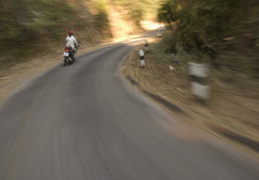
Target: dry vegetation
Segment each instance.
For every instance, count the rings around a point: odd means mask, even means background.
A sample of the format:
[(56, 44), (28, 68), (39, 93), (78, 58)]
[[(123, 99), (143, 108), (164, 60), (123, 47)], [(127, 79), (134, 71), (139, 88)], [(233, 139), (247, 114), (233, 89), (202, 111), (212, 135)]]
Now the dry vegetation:
[[(259, 40), (258, 31), (258, 1), (251, 0), (246, 4), (241, 0), (222, 1), (218, 0), (209, 1), (203, 0), (190, 0), (180, 1), (165, 0), (160, 16), (161, 20), (167, 23), (175, 29), (168, 38), (164, 39), (157, 47), (155, 42), (150, 53), (146, 54), (146, 69), (139, 68), (138, 47), (125, 62), (122, 72), (139, 83), (142, 89), (157, 95), (183, 109), (186, 114), (175, 113), (179, 118), (188, 123), (209, 131), (214, 134), (227, 136), (225, 132), (243, 137), (253, 141), (258, 153), (259, 133), (259, 100), (258, 65), (258, 44)], [(159, 0), (152, 1), (146, 0), (127, 1), (121, 0), (100, 0), (86, 1), (76, 0), (64, 1), (58, 0), (54, 3), (48, 0), (40, 0), (36, 3), (31, 0), (22, 1), (11, 0), (7, 2), (0, 2), (2, 15), (0, 21), (3, 26), (0, 27), (1, 32), (0, 43), (2, 54), (0, 58), (0, 85), (0, 97), (1, 101), (16, 88), (29, 78), (60, 62), (63, 47), (64, 39), (68, 30), (73, 29), (77, 38), (81, 43), (82, 49), (95, 46), (106, 40), (136, 33), (140, 21), (144, 16), (143, 12), (155, 11)], [(199, 102), (190, 94), (189, 79), (185, 64), (190, 60), (206, 62), (212, 66), (210, 75), (211, 97), (207, 102)], [(172, 59), (179, 59), (182, 64), (176, 64)], [(170, 70), (169, 65), (173, 66), (175, 70)], [(57, 10), (57, 4), (61, 7)], [(256, 6), (251, 6), (252, 2)], [(248, 6), (251, 10), (247, 11)]]
[[(245, 147), (258, 153), (259, 133), (259, 123), (258, 119), (259, 115), (259, 82), (254, 80), (243, 74), (228, 70), (211, 70), (210, 75), (209, 83), (211, 87), (211, 92), (210, 99), (204, 102), (200, 101), (191, 94), (190, 89), (190, 80), (186, 66), (176, 63), (169, 63), (166, 59), (174, 57), (172, 56), (164, 55), (160, 56), (154, 52), (154, 48), (158, 48), (158, 46), (152, 45), (152, 52), (145, 54), (146, 68), (140, 68), (140, 63), (139, 61), (138, 50), (144, 46), (136, 48), (136, 50), (131, 53), (129, 57), (124, 63), (122, 71), (123, 75), (132, 79), (140, 85), (137, 88), (143, 92), (143, 90), (159, 96), (177, 106), (181, 108), (186, 113), (181, 113), (174, 111), (174, 115), (177, 115), (180, 120), (192, 125), (206, 130), (221, 137), (224, 137), (233, 135), (231, 142), (243, 141), (244, 138), (246, 146)], [(175, 70), (170, 70), (169, 66), (173, 66)]]
[[(238, 0), (231, 0), (227, 1), (215, 0), (208, 1), (204, 0), (163, 0), (158, 12), (158, 20), (168, 25), (167, 28), (171, 30), (167, 32), (159, 43), (154, 43), (152, 53), (146, 55), (147, 65), (146, 69), (140, 69), (136, 51), (126, 63), (123, 71), (126, 75), (138, 82), (143, 89), (152, 93), (160, 96), (181, 108), (185, 111), (188, 117), (184, 115), (178, 114), (181, 118), (194, 125), (200, 127), (218, 135), (226, 137), (232, 141), (242, 144), (258, 153), (259, 151), (259, 88), (258, 73), (259, 61), (258, 40), (259, 15), (258, 17), (259, 4), (257, 0), (250, 0), (246, 1)], [(200, 102), (191, 95), (190, 90), (190, 80), (186, 66), (188, 62), (204, 63), (210, 67), (210, 75), (209, 82), (211, 89), (211, 96), (209, 100), (205, 102)], [(174, 70), (170, 70), (169, 65), (174, 67)]]
[[(0, 70), (3, 69), (8, 68), (14, 64), (21, 63), (36, 56), (42, 56), (53, 53), (57, 48), (62, 49), (64, 48), (64, 40), (69, 30), (73, 30), (78, 40), (83, 44), (99, 44), (106, 40), (132, 34), (141, 29), (139, 23), (143, 16), (142, 10), (144, 7), (143, 2), (139, 0), (132, 2), (121, 0), (112, 1), (110, 0), (57, 0), (53, 1), (49, 0), (38, 0), (37, 2), (32, 0), (12, 0), (8, 1), (0, 1), (1, 8), (0, 12), (4, 15), (0, 17), (1, 30), (0, 41), (0, 50), (1, 54), (0, 61)], [(145, 0), (146, 2), (150, 0)]]
[(226, 1), (218, 0), (213, 0), (209, 1), (203, 0), (163, 0), (159, 12), (158, 17), (160, 21), (168, 24), (168, 27), (173, 27), (174, 29), (167, 41), (167, 46), (164, 51), (171, 53), (178, 54), (184, 51), (187, 54), (192, 54), (193, 60), (195, 56), (198, 61), (208, 63), (215, 68), (228, 67), (226, 68), (238, 71), (258, 77), (258, 71), (259, 63), (258, 59), (259, 53), (258, 49), (259, 33), (258, 29), (259, 25), (259, 2), (256, 0), (249, 0), (245, 1), (241, 0), (230, 0)]

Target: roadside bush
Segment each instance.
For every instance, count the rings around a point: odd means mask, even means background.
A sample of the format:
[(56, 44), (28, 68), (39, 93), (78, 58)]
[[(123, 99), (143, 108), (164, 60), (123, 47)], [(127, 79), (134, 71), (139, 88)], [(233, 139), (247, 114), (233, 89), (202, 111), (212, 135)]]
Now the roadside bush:
[[(210, 57), (212, 65), (217, 66), (223, 65), (217, 57), (226, 50), (231, 50), (252, 49), (256, 48), (256, 40), (258, 36), (259, 21), (258, 16), (258, 1), (254, 0), (245, 1), (241, 0), (231, 0), (227, 1), (217, 0), (213, 0), (209, 1), (205, 0), (164, 0), (159, 9), (158, 17), (159, 21), (170, 25), (174, 24), (175, 29), (172, 35), (175, 40), (168, 44), (168, 49), (173, 53), (177, 53), (177, 46), (181, 46), (188, 53), (192, 53), (199, 57), (206, 55)], [(248, 63), (253, 62), (248, 58), (247, 62), (242, 63)]]

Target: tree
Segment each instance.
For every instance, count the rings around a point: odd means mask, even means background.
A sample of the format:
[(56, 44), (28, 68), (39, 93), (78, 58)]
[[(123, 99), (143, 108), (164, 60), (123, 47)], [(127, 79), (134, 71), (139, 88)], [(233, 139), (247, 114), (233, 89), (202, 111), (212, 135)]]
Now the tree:
[(178, 11), (180, 8), (178, 3), (176, 2), (178, 1), (172, 0), (164, 0), (161, 5), (158, 11), (158, 18), (159, 22), (162, 22), (170, 24), (170, 23), (175, 22), (178, 18)]

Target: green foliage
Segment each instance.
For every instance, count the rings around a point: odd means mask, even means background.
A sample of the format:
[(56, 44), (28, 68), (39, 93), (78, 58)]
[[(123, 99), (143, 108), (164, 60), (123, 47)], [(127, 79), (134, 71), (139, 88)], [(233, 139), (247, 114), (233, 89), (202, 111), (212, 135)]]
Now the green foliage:
[(174, 39), (170, 44), (168, 48), (169, 51), (176, 53), (179, 46), (181, 46), (186, 52), (195, 54), (200, 57), (204, 54), (208, 54), (211, 58), (212, 65), (217, 65), (220, 63), (215, 60), (220, 51), (226, 50), (226, 48), (233, 47), (238, 44), (240, 45), (245, 44), (250, 48), (254, 48), (256, 46), (256, 42), (258, 27), (258, 17), (252, 12), (258, 12), (258, 2), (255, 0), (242, 1), (244, 0), (230, 0), (226, 1), (218, 0), (164, 0), (159, 9), (158, 18), (160, 22), (163, 22), (175, 27), (173, 34)]
[(178, 18), (178, 9), (179, 11), (178, 3), (176, 1), (168, 0), (164, 0), (160, 6), (160, 7), (158, 11), (158, 20), (161, 22), (167, 23), (169, 24), (177, 20)]

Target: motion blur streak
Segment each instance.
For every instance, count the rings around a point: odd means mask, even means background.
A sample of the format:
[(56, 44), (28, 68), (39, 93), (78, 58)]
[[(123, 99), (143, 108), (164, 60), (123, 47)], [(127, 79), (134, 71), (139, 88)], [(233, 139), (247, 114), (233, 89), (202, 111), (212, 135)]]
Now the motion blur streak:
[(191, 130), (181, 125), (174, 120), (163, 110), (145, 97), (135, 92), (126, 81), (122, 80), (118, 75), (118, 68), (123, 58), (133, 48), (128, 44), (117, 44), (81, 56), (76, 63), (68, 67), (63, 67), (62, 63), (35, 80), (7, 101), (0, 109), (0, 180), (10, 179), (25, 180), (86, 180), (121, 179), (125, 180), (142, 179), (152, 180), (183, 179), (259, 179), (258, 162), (246, 156), (223, 143), (205, 134)]

